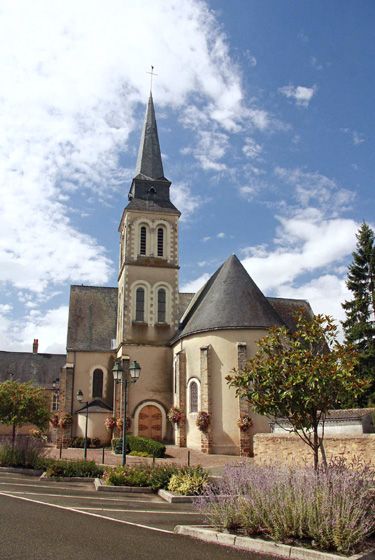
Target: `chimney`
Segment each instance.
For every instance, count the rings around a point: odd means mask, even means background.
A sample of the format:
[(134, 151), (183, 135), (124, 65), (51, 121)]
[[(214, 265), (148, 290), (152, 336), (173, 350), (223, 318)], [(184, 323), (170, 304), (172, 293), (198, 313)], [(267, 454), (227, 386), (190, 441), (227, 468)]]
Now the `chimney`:
[(38, 352), (38, 339), (34, 339), (33, 344), (33, 354), (37, 354)]

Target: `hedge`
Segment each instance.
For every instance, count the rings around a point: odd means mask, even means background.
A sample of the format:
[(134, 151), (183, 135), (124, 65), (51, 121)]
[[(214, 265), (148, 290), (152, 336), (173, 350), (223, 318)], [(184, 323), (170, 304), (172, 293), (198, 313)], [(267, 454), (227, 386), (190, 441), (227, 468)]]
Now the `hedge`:
[[(136, 436), (128, 435), (126, 439), (127, 445), (127, 453), (135, 452), (139, 452), (146, 453), (150, 456), (160, 458), (164, 458), (166, 449), (165, 445), (157, 441), (147, 438)], [(114, 438), (112, 441), (112, 448), (116, 454), (122, 454), (122, 438)]]

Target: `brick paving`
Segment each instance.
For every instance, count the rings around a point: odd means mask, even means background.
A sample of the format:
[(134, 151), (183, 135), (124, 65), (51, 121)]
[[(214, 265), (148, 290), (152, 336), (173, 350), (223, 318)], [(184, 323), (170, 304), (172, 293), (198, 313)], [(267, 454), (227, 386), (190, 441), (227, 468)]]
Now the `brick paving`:
[[(210, 470), (212, 474), (220, 474), (224, 466), (229, 463), (237, 463), (240, 461), (252, 462), (251, 458), (228, 455), (218, 455), (206, 454), (195, 450), (191, 450), (170, 445), (166, 445), (166, 457), (163, 459), (155, 459), (156, 464), (162, 464), (166, 462), (172, 462), (179, 465), (187, 465), (189, 459), (191, 465), (199, 465)], [(83, 459), (83, 449), (72, 448), (62, 449), (62, 459)], [(114, 465), (121, 464), (121, 455), (114, 455), (108, 447), (104, 452), (104, 465)], [(87, 458), (101, 464), (103, 463), (103, 449), (87, 449)], [(152, 458), (144, 458), (127, 456), (127, 464), (152, 463)], [(46, 456), (53, 458), (59, 458), (60, 450), (54, 447), (47, 447)], [(190, 459), (188, 456), (190, 452)]]

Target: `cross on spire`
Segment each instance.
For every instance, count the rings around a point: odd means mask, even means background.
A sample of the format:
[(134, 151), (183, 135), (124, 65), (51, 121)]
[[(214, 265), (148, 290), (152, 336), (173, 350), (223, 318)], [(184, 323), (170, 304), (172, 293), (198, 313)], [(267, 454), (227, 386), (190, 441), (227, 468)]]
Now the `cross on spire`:
[(155, 74), (154, 71), (154, 67), (155, 66), (151, 65), (151, 72), (147, 72), (145, 73), (150, 74), (150, 92), (152, 92), (153, 76), (157, 76), (156, 72)]

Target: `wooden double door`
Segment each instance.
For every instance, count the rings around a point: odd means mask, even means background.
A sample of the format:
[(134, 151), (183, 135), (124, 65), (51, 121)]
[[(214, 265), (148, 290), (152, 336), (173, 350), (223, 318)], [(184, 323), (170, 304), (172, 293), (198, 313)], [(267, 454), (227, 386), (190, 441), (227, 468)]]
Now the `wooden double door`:
[(158, 407), (151, 405), (145, 405), (141, 410), (139, 414), (138, 421), (138, 435), (144, 437), (150, 438), (161, 442), (162, 436), (162, 414)]

